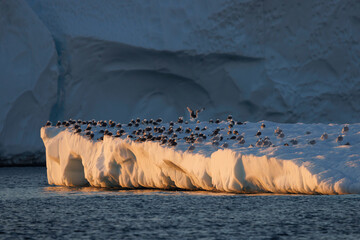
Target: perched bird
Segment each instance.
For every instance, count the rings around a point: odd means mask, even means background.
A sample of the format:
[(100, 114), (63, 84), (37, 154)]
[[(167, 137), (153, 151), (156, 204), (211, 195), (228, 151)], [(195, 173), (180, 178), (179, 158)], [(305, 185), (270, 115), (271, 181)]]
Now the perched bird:
[(312, 139), (314, 140), (310, 140), (309, 143), (309, 144), (313, 145), (316, 144), (316, 140)]
[(239, 141), (245, 138), (243, 137), (245, 136), (240, 135), (237, 137), (237, 141), (238, 139)]
[(342, 133), (347, 133), (349, 130), (349, 126), (347, 125), (345, 125), (342, 130)]
[(189, 146), (188, 151), (191, 152), (195, 150), (195, 146), (194, 145), (190, 145), (192, 146)]
[(344, 139), (342, 135), (340, 135), (336, 138), (336, 142), (340, 142), (344, 140), (342, 139)]
[(265, 128), (265, 124), (263, 122), (260, 127), (262, 128), (260, 129), (264, 129)]
[(274, 135), (278, 135), (283, 132), (278, 126), (274, 131)]
[(198, 113), (199, 113), (205, 110), (205, 108), (199, 109), (201, 110), (194, 110), (196, 111), (191, 110), (188, 106), (187, 109), (189, 111), (190, 115), (190, 119), (193, 121), (198, 118)]
[(94, 135), (94, 133), (92, 133), (89, 135), (89, 139), (93, 139)]
[(298, 143), (297, 139), (291, 139), (290, 142), (292, 145), (297, 145)]
[(228, 146), (228, 143), (225, 142), (222, 146), (224, 148), (228, 148), (229, 144)]
[(268, 139), (270, 138), (265, 138), (262, 143), (262, 147), (268, 147), (273, 143)]
[(320, 138), (322, 139), (320, 140), (324, 140), (328, 139), (328, 135), (325, 131), (321, 136)]

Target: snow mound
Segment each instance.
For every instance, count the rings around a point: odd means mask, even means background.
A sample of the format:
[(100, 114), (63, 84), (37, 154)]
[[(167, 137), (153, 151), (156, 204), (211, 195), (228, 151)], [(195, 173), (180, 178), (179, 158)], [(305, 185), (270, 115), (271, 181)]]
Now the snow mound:
[[(143, 188), (203, 190), (245, 193), (260, 193), (264, 192), (281, 193), (330, 194), (360, 193), (360, 154), (359, 150), (360, 124), (345, 125), (305, 124), (281, 124), (264, 121), (257, 123), (248, 122), (232, 125), (227, 122), (213, 123), (176, 123), (172, 124), (161, 123), (155, 126), (144, 123), (134, 126), (123, 125), (117, 127), (101, 126), (102, 122), (71, 123), (66, 127), (60, 124), (56, 127), (42, 127), (41, 134), (46, 150), (47, 171), (49, 184), (72, 186), (117, 187), (126, 188)], [(173, 146), (173, 140), (178, 144)], [(92, 129), (85, 130), (88, 126)]]

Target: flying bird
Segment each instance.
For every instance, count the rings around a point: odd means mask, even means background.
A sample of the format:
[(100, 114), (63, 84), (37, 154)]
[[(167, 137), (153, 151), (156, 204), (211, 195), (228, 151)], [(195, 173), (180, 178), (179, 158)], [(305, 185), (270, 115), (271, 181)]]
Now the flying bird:
[(198, 113), (199, 113), (205, 110), (205, 108), (203, 108), (199, 110), (195, 110), (195, 111), (190, 109), (188, 106), (187, 109), (189, 111), (190, 115), (190, 119), (193, 121), (198, 118)]

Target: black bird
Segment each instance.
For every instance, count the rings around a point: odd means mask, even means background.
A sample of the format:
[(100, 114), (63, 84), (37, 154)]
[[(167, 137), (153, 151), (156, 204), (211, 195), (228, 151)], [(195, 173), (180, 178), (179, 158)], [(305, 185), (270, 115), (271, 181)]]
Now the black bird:
[(92, 133), (89, 135), (89, 139), (93, 139), (94, 135), (94, 133)]
[(75, 133), (80, 133), (81, 132), (81, 128), (79, 128), (75, 130)]

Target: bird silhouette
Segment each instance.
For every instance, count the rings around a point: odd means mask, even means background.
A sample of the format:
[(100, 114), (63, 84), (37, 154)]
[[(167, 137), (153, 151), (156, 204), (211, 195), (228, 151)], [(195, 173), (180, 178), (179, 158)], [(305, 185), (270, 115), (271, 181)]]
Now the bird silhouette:
[(199, 110), (191, 110), (188, 106), (187, 109), (189, 111), (190, 115), (190, 120), (194, 121), (194, 120), (198, 118), (198, 113), (199, 113), (205, 110), (205, 108), (203, 108)]

